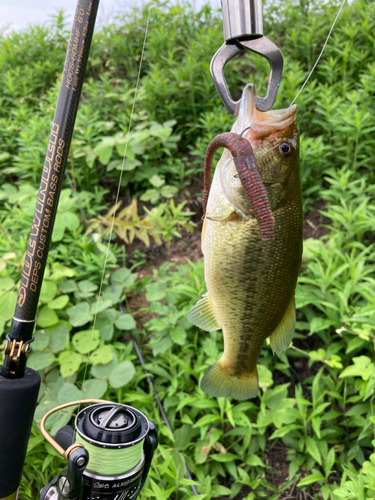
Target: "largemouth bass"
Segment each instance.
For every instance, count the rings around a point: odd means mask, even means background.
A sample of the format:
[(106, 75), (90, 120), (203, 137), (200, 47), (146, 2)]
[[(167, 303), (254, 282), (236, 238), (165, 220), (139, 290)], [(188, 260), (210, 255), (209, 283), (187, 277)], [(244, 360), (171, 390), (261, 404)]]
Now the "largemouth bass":
[(269, 337), (272, 350), (278, 354), (288, 348), (293, 337), (295, 324), (295, 310), (294, 295), (302, 254), (302, 208), (299, 169), (299, 134), (296, 121), (296, 105), (287, 109), (264, 112), (257, 111), (254, 104), (255, 88), (250, 84), (243, 91), (239, 115), (231, 131), (241, 135), (249, 141), (253, 149), (256, 166), (268, 197), (268, 202), (274, 218), (274, 233), (271, 239), (263, 239), (258, 222), (237, 172), (231, 153), (225, 150), (216, 168), (207, 204), (207, 209), (202, 232), (202, 250), (204, 255), (205, 277), (208, 292), (190, 311), (188, 317), (191, 323), (207, 331), (222, 329), (224, 337), (224, 352), (222, 358), (211, 367), (200, 382), (202, 390), (214, 397), (232, 397), (241, 401), (258, 395), (257, 359), (265, 339)]

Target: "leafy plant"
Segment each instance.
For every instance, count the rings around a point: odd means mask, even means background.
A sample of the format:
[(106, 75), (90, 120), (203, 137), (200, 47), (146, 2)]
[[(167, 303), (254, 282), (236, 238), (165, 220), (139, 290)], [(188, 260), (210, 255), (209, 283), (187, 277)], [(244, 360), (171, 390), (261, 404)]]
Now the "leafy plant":
[(138, 214), (138, 207), (137, 200), (133, 199), (131, 204), (117, 213), (118, 208), (121, 206), (121, 202), (111, 208), (105, 216), (100, 216), (96, 219), (91, 219), (88, 234), (95, 230), (105, 236), (109, 236), (112, 230), (122, 239), (127, 243), (132, 243), (135, 237), (144, 242), (146, 246), (150, 246), (150, 237), (152, 236), (155, 242), (160, 245), (163, 240), (171, 242), (173, 236), (182, 237), (178, 230), (183, 228), (192, 233), (195, 225), (189, 218), (194, 213), (183, 211), (186, 201), (175, 206), (173, 199), (168, 203), (163, 203), (149, 210), (144, 206), (145, 215), (141, 218)]

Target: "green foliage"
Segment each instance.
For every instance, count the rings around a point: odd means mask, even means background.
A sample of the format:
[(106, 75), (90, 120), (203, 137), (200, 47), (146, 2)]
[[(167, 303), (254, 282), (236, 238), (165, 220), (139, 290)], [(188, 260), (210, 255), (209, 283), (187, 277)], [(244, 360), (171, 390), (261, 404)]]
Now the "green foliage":
[(89, 233), (95, 230), (102, 235), (109, 236), (112, 231), (126, 243), (132, 243), (135, 237), (141, 240), (146, 246), (150, 245), (151, 235), (157, 244), (161, 244), (163, 239), (170, 243), (174, 236), (180, 237), (181, 236), (178, 230), (184, 228), (189, 232), (193, 232), (195, 225), (189, 218), (194, 213), (183, 211), (186, 202), (180, 203), (176, 208), (173, 199), (166, 203), (162, 203), (150, 210), (144, 207), (145, 215), (141, 218), (138, 214), (138, 207), (137, 200), (133, 199), (131, 204), (118, 212), (121, 202), (111, 208), (105, 215), (90, 220), (90, 225), (87, 231)]
[[(179, 194), (203, 176), (202, 165), (205, 148), (214, 135), (229, 130), (234, 120), (224, 109), (209, 75), (209, 60), (222, 43), (222, 17), (207, 5), (197, 12), (188, 5), (153, 4), (137, 99), (134, 92), (150, 6), (132, 10), (114, 23), (96, 30), (68, 165), (82, 205), (91, 222), (88, 235), (71, 191), (63, 189), (41, 297), (34, 342), (29, 364), (41, 373), (43, 381), (35, 420), (56, 405), (82, 398), (103, 398), (133, 404), (153, 420), (159, 429), (160, 441), (142, 499), (191, 498), (190, 485), (196, 484), (199, 500), (240, 495), (250, 500), (283, 497), (289, 489), (327, 500), (371, 499), (375, 493), (375, 366), (374, 181), (375, 3), (357, 0), (345, 6), (321, 60), (297, 103), (301, 142), (301, 165), (304, 205), (310, 210), (318, 200), (321, 213), (328, 222), (324, 237), (305, 240), (302, 271), (296, 293), (297, 321), (294, 346), (277, 359), (265, 343), (259, 358), (260, 392), (256, 400), (243, 402), (208, 397), (199, 389), (199, 380), (224, 350), (221, 332), (201, 332), (186, 320), (187, 312), (205, 291), (202, 261), (173, 266), (167, 262), (152, 273), (135, 274), (134, 269), (145, 262), (145, 254), (137, 251), (129, 262), (124, 246), (107, 243), (117, 186), (123, 169), (120, 197), (125, 208), (119, 210), (114, 221), (114, 232), (127, 243), (137, 237), (145, 243), (171, 239), (193, 226)], [(2, 183), (0, 190), (0, 333), (7, 333), (14, 310), (20, 274), (58, 90), (67, 43), (67, 27), (61, 13), (48, 25), (0, 37), (0, 160)], [(286, 62), (275, 108), (289, 106), (315, 62), (338, 8), (338, 1), (292, 0), (285, 2), (264, 2), (265, 34), (281, 46)], [(42, 438), (35, 423), (30, 441), (20, 496), (30, 500), (63, 466), (62, 460)], [(246, 82), (254, 81), (261, 96), (265, 93), (269, 69), (263, 58), (247, 53), (229, 63), (225, 75), (235, 99)], [(172, 426), (172, 432), (166, 427), (129, 339), (129, 332), (140, 341), (147, 366)], [(278, 475), (271, 458), (276, 451), (288, 465), (288, 478), (274, 487)], [(70, 421), (74, 411), (69, 409), (49, 419), (51, 434)], [(142, 216), (136, 209), (140, 199), (146, 204)], [(108, 265), (99, 299), (104, 261)], [(195, 480), (186, 480), (186, 464)], [(123, 316), (116, 308), (125, 303)]]

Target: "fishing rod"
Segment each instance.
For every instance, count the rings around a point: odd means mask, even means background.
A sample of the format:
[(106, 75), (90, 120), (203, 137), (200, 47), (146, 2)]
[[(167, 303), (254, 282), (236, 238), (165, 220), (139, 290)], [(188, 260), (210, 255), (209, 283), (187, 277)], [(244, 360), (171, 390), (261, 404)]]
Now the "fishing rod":
[[(78, 0), (69, 41), (54, 118), (49, 139), (20, 285), (15, 312), (9, 332), (6, 336), (4, 365), (0, 367), (0, 443), (2, 451), (0, 461), (0, 500), (16, 500), (41, 381), (39, 374), (26, 366), (28, 356), (32, 350), (31, 346), (39, 298), (70, 146), (98, 8), (99, 0)], [(136, 498), (145, 480), (157, 442), (157, 432), (154, 425), (139, 411), (128, 406), (101, 401), (83, 401), (79, 404), (96, 402), (96, 406), (91, 406), (79, 412), (76, 421), (78, 439), (74, 443), (74, 433), (62, 428), (59, 437), (65, 445), (64, 449), (50, 437), (42, 424), (42, 433), (68, 461), (67, 467), (41, 491), (41, 499), (56, 500), (64, 498), (77, 499), (91, 499), (97, 484), (99, 489), (95, 494), (95, 498), (122, 499), (126, 497)], [(113, 452), (105, 464), (97, 457)], [(129, 484), (133, 487), (130, 494)]]

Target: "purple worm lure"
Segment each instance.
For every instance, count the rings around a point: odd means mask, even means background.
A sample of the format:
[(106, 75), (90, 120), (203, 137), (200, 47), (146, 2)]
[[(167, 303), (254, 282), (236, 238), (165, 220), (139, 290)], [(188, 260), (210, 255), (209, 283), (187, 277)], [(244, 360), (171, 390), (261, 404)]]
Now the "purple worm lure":
[(275, 220), (269, 204), (268, 196), (256, 166), (253, 150), (249, 141), (243, 137), (235, 133), (224, 133), (215, 137), (210, 143), (206, 152), (204, 166), (204, 189), (202, 202), (204, 215), (206, 214), (207, 203), (211, 184), (211, 170), (213, 157), (215, 153), (219, 148), (223, 147), (228, 149), (232, 155), (238, 174), (238, 176), (244, 189), (260, 229), (262, 241), (270, 241), (274, 240), (275, 234)]

